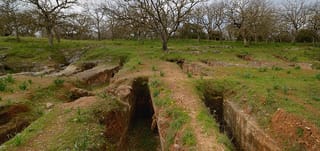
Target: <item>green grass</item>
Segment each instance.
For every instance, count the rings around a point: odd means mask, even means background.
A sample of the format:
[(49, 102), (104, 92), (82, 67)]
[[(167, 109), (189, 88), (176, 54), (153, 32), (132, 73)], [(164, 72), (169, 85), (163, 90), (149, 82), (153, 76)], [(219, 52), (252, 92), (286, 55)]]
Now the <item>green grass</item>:
[[(190, 118), (187, 113), (185, 113), (182, 109), (176, 108), (172, 109), (167, 110), (167, 114), (171, 117), (172, 117), (172, 121), (170, 123), (169, 127), (167, 131), (166, 140), (169, 141), (165, 144), (167, 145), (164, 147), (168, 149), (170, 145), (172, 145), (174, 143), (174, 139), (176, 135), (176, 134), (180, 129), (181, 131), (182, 126), (186, 124), (190, 119)], [(191, 145), (190, 143), (189, 145)]]
[[(161, 146), (167, 149), (172, 145), (173, 145), (176, 134), (181, 131), (184, 126), (190, 121), (190, 117), (189, 116), (184, 110), (180, 108), (176, 105), (174, 100), (171, 97), (171, 91), (169, 90), (164, 86), (158, 76), (158, 77), (153, 77), (150, 81), (149, 83), (150, 91), (153, 95), (153, 99), (154, 103), (159, 109), (163, 109), (165, 112), (166, 116), (170, 118), (170, 120), (166, 133), (165, 137), (167, 141), (166, 142), (165, 146)], [(191, 129), (187, 129), (183, 131), (184, 136), (182, 137), (184, 145), (188, 146), (192, 148), (196, 145), (196, 141), (193, 134)]]
[(197, 120), (204, 126), (205, 133), (215, 133), (217, 136), (218, 142), (222, 144), (224, 144), (225, 148), (226, 149), (231, 151), (234, 150), (234, 146), (229, 138), (224, 134), (219, 132), (219, 127), (218, 123), (217, 123), (209, 112), (208, 110), (203, 109), (203, 110), (199, 112), (197, 116)]
[(189, 128), (185, 130), (183, 135), (182, 137), (182, 141), (184, 145), (189, 146), (195, 146), (196, 144), (196, 139), (194, 133), (193, 133), (191, 128)]

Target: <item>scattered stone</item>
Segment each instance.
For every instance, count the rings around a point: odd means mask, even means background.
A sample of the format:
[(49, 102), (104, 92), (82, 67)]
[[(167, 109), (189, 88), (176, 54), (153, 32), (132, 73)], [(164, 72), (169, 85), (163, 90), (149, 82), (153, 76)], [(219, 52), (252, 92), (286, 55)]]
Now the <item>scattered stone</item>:
[(52, 103), (46, 103), (46, 109), (50, 109), (53, 108), (54, 104)]
[(222, 52), (218, 50), (213, 50), (212, 53), (216, 54), (220, 54)]
[(91, 69), (95, 67), (96, 65), (97, 67), (97, 63), (95, 62), (86, 62), (81, 64), (81, 69), (82, 71)]
[(83, 89), (78, 88), (74, 88), (70, 90), (71, 94), (70, 99), (75, 100), (82, 97), (90, 96), (94, 96), (95, 95), (91, 92)]
[(68, 66), (63, 70), (57, 73), (52, 74), (52, 76), (68, 76), (72, 75), (81, 71), (81, 69), (75, 65), (72, 64)]
[(68, 63), (70, 63), (70, 64), (75, 62), (81, 59), (81, 56), (85, 53), (87, 49), (83, 48), (85, 49), (80, 50), (82, 51), (77, 51), (72, 54), (67, 54), (66, 52), (65, 56)]
[(174, 149), (172, 150), (179, 151), (181, 148), (182, 147), (178, 144), (174, 144), (173, 147)]
[(0, 60), (4, 60), (7, 56), (6, 54), (0, 54)]
[(132, 87), (130, 86), (124, 85), (122, 85), (118, 87), (116, 91), (116, 95), (120, 97), (122, 99), (126, 99), (124, 98), (128, 97), (132, 90)]

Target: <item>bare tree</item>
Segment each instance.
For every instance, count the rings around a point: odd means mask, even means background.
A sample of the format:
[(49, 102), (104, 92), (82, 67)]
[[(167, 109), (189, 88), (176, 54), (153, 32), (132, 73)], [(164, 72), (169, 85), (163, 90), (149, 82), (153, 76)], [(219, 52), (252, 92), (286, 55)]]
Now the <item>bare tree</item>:
[(20, 41), (19, 20), (18, 16), (19, 14), (19, 8), (21, 4), (21, 2), (17, 0), (0, 0), (0, 10), (4, 16), (4, 22), (6, 22), (7, 29), (8, 28), (13, 28), (14, 31), (16, 36), (16, 40), (19, 41)]
[(204, 5), (202, 6), (205, 13), (203, 23), (204, 27), (206, 30), (208, 34), (208, 35), (209, 40), (211, 36), (213, 31), (217, 29), (218, 29), (219, 33), (219, 39), (222, 40), (223, 38), (223, 26), (226, 21), (226, 5), (223, 1), (219, 1), (217, 2), (213, 2), (208, 5)]
[(30, 4), (34, 5), (38, 11), (39, 14), (41, 19), (42, 19), (41, 25), (45, 28), (48, 36), (48, 42), (51, 47), (53, 46), (53, 31), (56, 25), (58, 20), (63, 14), (62, 10), (70, 8), (72, 5), (76, 4), (77, 0), (27, 0)]
[(248, 33), (250, 29), (248, 28), (247, 23), (249, 19), (247, 15), (247, 11), (250, 5), (250, 0), (242, 0), (240, 1), (236, 0), (232, 0), (228, 3), (227, 4), (227, 13), (228, 19), (232, 26), (239, 31), (240, 34), (242, 39), (245, 46), (248, 46)]
[(271, 35), (272, 29), (276, 26), (273, 26), (276, 21), (275, 18), (275, 14), (270, 2), (267, 0), (255, 0), (250, 2), (248, 10), (246, 15), (248, 19), (247, 23), (250, 30), (249, 31), (249, 36), (256, 42), (257, 42), (259, 37), (263, 39), (268, 39), (268, 36)]
[(305, 0), (287, 0), (282, 4), (282, 8), (281, 10), (283, 18), (291, 25), (292, 38), (292, 42), (295, 42), (298, 30), (305, 26), (307, 22), (307, 17), (308, 9), (307, 11)]
[(117, 12), (121, 17), (120, 18), (131, 20), (132, 22), (136, 22), (140, 25), (148, 28), (152, 30), (156, 33), (159, 34), (162, 41), (162, 49), (165, 51), (169, 50), (167, 45), (170, 37), (175, 33), (182, 22), (186, 20), (192, 9), (196, 5), (203, 0), (121, 0), (123, 1), (118, 1), (118, 5), (123, 7), (119, 10), (123, 10), (121, 15), (118, 10), (113, 10), (113, 12)]
[[(310, 6), (310, 14), (309, 25), (312, 31), (313, 30), (315, 32), (318, 37), (316, 38), (320, 39), (320, 4), (319, 0), (317, 0), (315, 3)], [(314, 40), (315, 41), (316, 37)]]
[(195, 25), (196, 25), (195, 28), (197, 35), (198, 42), (199, 42), (201, 38), (201, 34), (203, 30), (204, 26), (203, 24), (205, 15), (206, 15), (204, 11), (203, 6), (199, 6), (194, 9), (193, 10), (188, 21), (186, 22), (190, 22)]
[(234, 30), (233, 33), (238, 33), (238, 38), (241, 37), (245, 46), (249, 45), (250, 40), (254, 39), (257, 42), (259, 37), (265, 39), (269, 38), (273, 29), (272, 29), (275, 19), (274, 11), (271, 4), (268, 0), (242, 0), (240, 1), (236, 0), (232, 0), (227, 3), (227, 14), (228, 20), (230, 24), (228, 27), (229, 30)]
[(84, 8), (85, 8), (85, 12), (84, 13), (88, 15), (92, 18), (94, 27), (97, 31), (97, 36), (98, 40), (101, 40), (102, 38), (101, 28), (103, 23), (106, 22), (106, 18), (107, 16), (104, 7), (105, 6), (100, 3), (97, 3), (93, 1), (90, 3), (85, 3)]

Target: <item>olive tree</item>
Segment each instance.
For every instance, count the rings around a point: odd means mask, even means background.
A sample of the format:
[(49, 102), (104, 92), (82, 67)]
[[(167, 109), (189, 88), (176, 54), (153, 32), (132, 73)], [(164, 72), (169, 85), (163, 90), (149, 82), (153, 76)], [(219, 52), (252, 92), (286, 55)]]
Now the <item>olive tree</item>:
[(47, 33), (48, 38), (48, 42), (51, 47), (53, 46), (53, 31), (55, 27), (58, 23), (58, 21), (64, 14), (65, 13), (61, 11), (69, 8), (78, 2), (76, 1), (78, 0), (27, 0), (27, 2), (33, 5), (38, 11), (38, 12), (40, 19), (40, 25), (44, 27)]
[(143, 27), (147, 28), (158, 34), (160, 36), (162, 43), (162, 49), (167, 52), (168, 48), (168, 42), (170, 38), (178, 29), (182, 22), (186, 20), (190, 14), (194, 6), (204, 0), (117, 0), (116, 2), (118, 7), (115, 9), (109, 8), (113, 13), (117, 14), (118, 18), (128, 20), (133, 23), (138, 24)]

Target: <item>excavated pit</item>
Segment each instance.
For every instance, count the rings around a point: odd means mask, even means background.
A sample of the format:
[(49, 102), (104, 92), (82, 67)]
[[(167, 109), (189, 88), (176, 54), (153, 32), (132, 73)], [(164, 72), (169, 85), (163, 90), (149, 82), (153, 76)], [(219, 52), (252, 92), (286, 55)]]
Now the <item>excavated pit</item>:
[(23, 105), (9, 105), (11, 106), (6, 106), (0, 107), (0, 145), (13, 137), (18, 133), (20, 132), (25, 128), (31, 123), (31, 120), (27, 118), (24, 118), (22, 114), (29, 112), (29, 108), (27, 106)]
[(109, 112), (105, 118), (106, 131), (105, 132), (106, 137), (109, 144), (114, 144), (110, 147), (106, 149), (111, 150), (161, 150), (160, 139), (157, 123), (156, 119), (154, 115), (155, 112), (153, 106), (149, 88), (148, 85), (148, 78), (136, 78), (127, 84), (123, 84), (116, 86), (116, 88), (111, 87), (110, 93), (120, 98), (121, 104), (123, 104), (119, 108)]
[(128, 149), (143, 150), (157, 150), (160, 146), (160, 140), (158, 132), (158, 128), (153, 118), (154, 114), (154, 109), (152, 104), (152, 100), (150, 95), (150, 91), (148, 85), (148, 79), (139, 78), (134, 81), (132, 86), (133, 90), (133, 110), (132, 115), (130, 122), (130, 126), (128, 130)]

